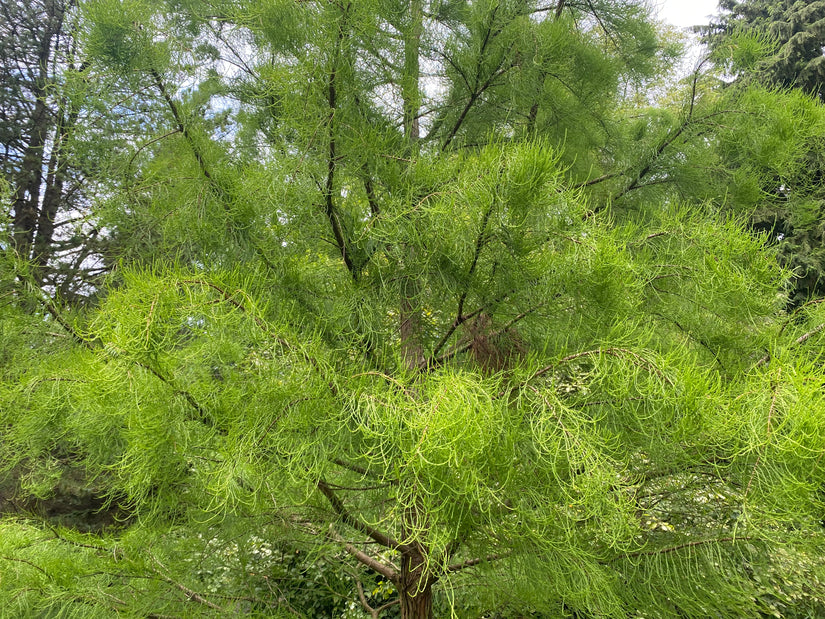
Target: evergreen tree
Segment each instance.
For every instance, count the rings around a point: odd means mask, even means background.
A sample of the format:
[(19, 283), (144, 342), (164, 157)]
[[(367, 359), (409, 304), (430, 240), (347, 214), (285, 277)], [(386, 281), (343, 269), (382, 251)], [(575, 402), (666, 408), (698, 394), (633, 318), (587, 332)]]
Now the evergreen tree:
[(50, 1), (29, 3), (2, 2), (3, 21), (0, 27), (0, 65), (2, 73), (0, 92), (0, 142), (3, 152), (0, 168), (12, 187), (12, 237), (14, 249), (23, 260), (31, 260), (39, 269), (37, 280), (45, 280), (68, 291), (83, 283), (65, 281), (66, 273), (59, 278), (43, 269), (57, 252), (68, 262), (78, 250), (78, 243), (70, 241), (70, 235), (55, 235), (59, 214), (77, 213), (83, 206), (82, 176), (72, 164), (71, 139), (80, 111), (80, 99), (73, 91), (77, 84), (68, 84), (83, 72), (76, 58), (73, 8), (70, 3)]
[[(787, 111), (797, 116), (794, 120), (775, 117), (785, 115), (772, 105), (760, 122), (778, 123), (785, 135), (777, 129), (770, 139), (787, 157), (780, 166), (774, 165), (779, 158), (766, 158), (749, 148), (754, 145), (749, 139), (736, 138), (722, 151), (726, 164), (735, 169), (731, 208), (750, 217), (754, 229), (767, 233), (780, 249), (780, 260), (796, 272), (795, 288), (791, 301), (796, 306), (825, 293), (825, 250), (823, 246), (823, 200), (822, 187), (823, 132), (817, 109), (793, 95), (788, 95)], [(704, 41), (712, 51), (712, 57), (727, 75), (736, 77), (734, 88), (757, 84), (767, 87), (796, 88), (821, 101), (825, 79), (825, 2), (772, 2), (750, 0), (742, 2), (726, 1), (720, 2), (721, 14), (701, 30)], [(744, 120), (750, 136), (765, 135), (764, 131), (752, 132), (754, 123)], [(757, 108), (753, 108), (756, 117), (764, 115)], [(750, 170), (743, 174), (743, 167)], [(733, 148), (735, 142), (740, 150)]]
[(695, 83), (683, 110), (627, 110), (618, 93), (655, 75), (669, 59), (644, 11), (633, 2), (581, 2), (370, 0), (351, 2), (146, 3), (97, 0), (85, 6), (84, 46), (98, 70), (122, 81), (165, 118), (125, 152), (113, 151), (110, 170), (124, 170), (97, 198), (101, 220), (113, 230), (120, 262), (97, 306), (70, 320), (45, 300), (32, 318), (16, 306), (3, 306), (3, 326), (19, 344), (5, 347), (0, 408), (2, 465), (24, 471), (24, 488), (43, 495), (60, 483), (63, 463), (80, 463), (132, 518), (125, 529), (94, 537), (32, 521), (5, 519), (0, 534), (1, 604), (19, 614), (252, 615), (331, 613), (295, 590), (281, 590), (298, 551), (316, 561), (299, 569), (306, 582), (358, 601), (373, 616), (398, 610), (402, 617), (433, 617), (435, 607), (465, 615), (544, 613), (549, 616), (750, 616), (822, 612), (819, 564), (824, 463), (820, 305), (784, 314), (787, 277), (768, 248), (705, 198), (719, 185), (687, 183), (698, 155), (732, 138), (716, 121), (741, 113)]
[[(760, 35), (766, 50), (773, 48), (773, 53), (745, 71), (750, 76), (776, 86), (799, 88), (805, 92), (823, 98), (825, 79), (825, 56), (822, 51), (825, 44), (825, 3), (820, 0), (809, 1), (785, 0), (721, 0), (719, 6), (723, 11), (709, 26), (701, 28), (704, 39), (713, 51), (722, 51), (735, 44), (738, 37), (747, 33)], [(757, 45), (751, 43), (751, 50), (759, 49)]]

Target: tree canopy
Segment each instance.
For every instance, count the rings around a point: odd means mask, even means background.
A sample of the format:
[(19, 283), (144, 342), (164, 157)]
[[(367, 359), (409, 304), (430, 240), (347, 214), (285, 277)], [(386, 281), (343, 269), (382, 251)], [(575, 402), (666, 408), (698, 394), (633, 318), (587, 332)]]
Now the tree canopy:
[(101, 125), (84, 125), (77, 151), (89, 156), (88, 220), (106, 241), (93, 264), (107, 274), (80, 303), (33, 272), (38, 259), (16, 246), (19, 190), (7, 173), (0, 381), (0, 467), (17, 478), (19, 494), (45, 498), (79, 477), (121, 523), (89, 533), (42, 518), (7, 515), (0, 526), (0, 604), (21, 615), (158, 616), (435, 616), (547, 616), (608, 617), (809, 616), (823, 611), (821, 558), (825, 445), (820, 303), (787, 310), (792, 274), (740, 214), (760, 200), (772, 171), (793, 183), (806, 151), (790, 128), (810, 118), (799, 134), (822, 127), (822, 109), (811, 98), (759, 88), (723, 89), (714, 75), (698, 72), (662, 104), (646, 101), (645, 88), (673, 66), (676, 53), (639, 2), (360, 0), (356, 2), (91, 0), (70, 6), (81, 65), (64, 69), (111, 88), (83, 90), (76, 105), (100, 113)]

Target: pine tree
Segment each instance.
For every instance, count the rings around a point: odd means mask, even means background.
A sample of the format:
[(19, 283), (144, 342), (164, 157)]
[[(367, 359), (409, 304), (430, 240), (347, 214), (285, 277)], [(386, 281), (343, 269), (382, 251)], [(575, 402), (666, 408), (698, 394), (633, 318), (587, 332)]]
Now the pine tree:
[(10, 197), (8, 229), (15, 259), (28, 266), (19, 273), (30, 284), (56, 291), (61, 303), (86, 303), (110, 267), (105, 258), (106, 233), (101, 234), (100, 219), (91, 214), (92, 196), (102, 189), (108, 159), (136, 123), (132, 111), (117, 105), (124, 85), (93, 72), (80, 43), (82, 16), (75, 1), (47, 0), (32, 2), (2, 2), (0, 26), (0, 173), (9, 186)]

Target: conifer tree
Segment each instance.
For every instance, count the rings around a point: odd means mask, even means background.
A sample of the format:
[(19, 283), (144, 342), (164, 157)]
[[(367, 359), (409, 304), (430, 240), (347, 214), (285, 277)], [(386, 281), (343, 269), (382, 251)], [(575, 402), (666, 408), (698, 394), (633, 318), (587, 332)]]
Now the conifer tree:
[[(64, 462), (80, 463), (131, 518), (123, 529), (94, 537), (32, 521), (4, 520), (0, 543), (0, 602), (22, 614), (248, 615), (321, 614), (311, 600), (279, 587), (297, 553), (312, 557), (300, 570), (306, 581), (357, 601), (370, 616), (432, 617), (434, 613), (569, 616), (750, 616), (820, 612), (819, 564), (825, 448), (820, 304), (784, 314), (788, 274), (742, 222), (726, 217), (696, 187), (687, 195), (689, 164), (736, 111), (694, 84), (684, 110), (626, 110), (618, 93), (656, 75), (669, 59), (643, 9), (633, 2), (404, 1), (199, 3), (96, 0), (85, 6), (84, 48), (101, 71), (126, 82), (164, 116), (122, 159), (123, 172), (99, 197), (100, 217), (116, 238), (120, 261), (96, 307), (70, 320), (45, 300), (36, 326), (36, 364), (30, 346), (6, 347), (0, 395), (2, 467), (24, 471), (24, 487), (41, 494), (58, 484)], [(3, 328), (23, 342), (20, 307), (3, 306)]]
[(705, 42), (715, 51), (734, 45), (737, 37), (747, 33), (761, 35), (768, 49), (772, 48), (773, 53), (759, 62), (755, 69), (743, 73), (776, 86), (795, 87), (822, 99), (825, 80), (825, 56), (822, 49), (825, 44), (825, 2), (818, 0), (803, 2), (791, 0), (721, 0), (719, 4), (720, 14), (706, 27), (701, 28)]
[[(754, 229), (766, 233), (779, 248), (781, 262), (797, 273), (791, 303), (797, 306), (825, 294), (825, 252), (822, 226), (822, 126), (816, 109), (796, 95), (789, 95), (784, 107), (795, 119), (763, 119), (791, 131), (792, 139), (780, 137), (778, 129), (773, 136), (787, 156), (796, 151), (777, 168), (775, 158), (767, 160), (751, 150), (749, 140), (734, 139), (741, 144), (738, 150), (727, 148), (723, 157), (739, 170), (734, 186), (749, 185), (751, 197), (740, 191), (731, 206), (735, 211), (749, 215)], [(700, 30), (714, 60), (725, 72), (727, 82), (732, 75), (737, 80), (727, 88), (740, 89), (758, 85), (768, 88), (797, 89), (821, 102), (825, 75), (825, 2), (769, 2), (761, 0), (731, 1), (720, 1), (720, 14)], [(783, 115), (780, 106), (769, 106), (767, 116)], [(742, 174), (742, 167), (750, 167), (750, 173)], [(752, 92), (743, 97), (753, 100)], [(743, 125), (754, 126), (748, 119)], [(762, 114), (754, 108), (757, 117)]]

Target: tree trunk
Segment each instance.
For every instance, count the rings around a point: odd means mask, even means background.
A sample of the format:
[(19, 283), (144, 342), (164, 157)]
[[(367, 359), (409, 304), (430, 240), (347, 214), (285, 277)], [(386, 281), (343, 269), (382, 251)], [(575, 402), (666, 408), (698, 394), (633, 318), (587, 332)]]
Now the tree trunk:
[(400, 599), (401, 619), (432, 619), (432, 585), (428, 583), (422, 591), (408, 590), (399, 592)]
[(402, 556), (401, 569), (398, 584), (401, 615), (401, 619), (432, 619), (432, 587), (435, 580), (424, 572), (425, 563), (420, 555), (406, 555)]
[[(405, 56), (402, 83), (404, 130), (407, 146), (406, 153), (411, 159), (417, 156), (418, 142), (420, 138), (418, 116), (420, 101), (419, 83), (420, 73), (420, 42), (423, 24), (423, 7), (422, 0), (410, 0), (409, 9), (409, 29), (405, 36), (404, 47)], [(422, 342), (423, 328), (421, 310), (419, 302), (420, 284), (413, 274), (404, 277), (401, 284), (400, 333), (402, 355), (406, 368), (412, 372), (417, 372), (424, 360)], [(417, 257), (416, 248), (407, 246), (408, 268), (412, 269)]]
[(35, 105), (31, 120), (31, 134), (16, 181), (13, 195), (12, 208), (14, 212), (12, 241), (15, 250), (20, 257), (27, 260), (31, 258), (31, 249), (33, 245), (40, 205), (43, 169), (46, 164), (46, 151), (48, 134), (54, 122), (47, 104), (47, 89), (50, 81), (49, 73), (53, 39), (61, 33), (64, 15), (62, 7), (55, 1), (44, 4), (46, 12), (44, 18), (46, 25), (38, 45), (38, 74), (32, 86), (32, 94), (35, 99)]

